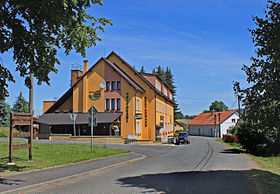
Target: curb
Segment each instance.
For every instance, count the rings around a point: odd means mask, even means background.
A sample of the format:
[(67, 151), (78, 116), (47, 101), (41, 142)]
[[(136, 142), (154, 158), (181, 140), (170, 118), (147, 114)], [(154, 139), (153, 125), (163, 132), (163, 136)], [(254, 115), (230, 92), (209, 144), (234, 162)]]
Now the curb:
[[(50, 184), (55, 184), (55, 182), (59, 182), (65, 183), (69, 178), (69, 181), (76, 178), (77, 179), (83, 178), (80, 176), (90, 176), (90, 175), (99, 171), (110, 169), (119, 166), (124, 165), (128, 163), (136, 162), (142, 160), (146, 158), (146, 156), (142, 154), (139, 155), (143, 155), (142, 156), (138, 158), (129, 160), (122, 162), (103, 167), (93, 170), (90, 171), (77, 174), (64, 177), (44, 182), (26, 186), (19, 188), (14, 189), (1, 192), (4, 194), (7, 193), (14, 193), (19, 191), (26, 192), (31, 192), (33, 188), (38, 190), (39, 187), (47, 186), (48, 185), (53, 186)], [(59, 183), (56, 185), (61, 184)]]
[(5, 174), (1, 175), (0, 173), (0, 177), (7, 177), (19, 175), (35, 172), (39, 172), (45, 170), (59, 168), (70, 166), (82, 164), (88, 162), (99, 160), (107, 158), (115, 157), (120, 156), (132, 154), (136, 154), (138, 153), (130, 152), (129, 153), (125, 153), (117, 155), (115, 155), (104, 157), (96, 158), (73, 163), (65, 164), (54, 166), (49, 167), (45, 168), (29, 170), (30, 171), (18, 172)]

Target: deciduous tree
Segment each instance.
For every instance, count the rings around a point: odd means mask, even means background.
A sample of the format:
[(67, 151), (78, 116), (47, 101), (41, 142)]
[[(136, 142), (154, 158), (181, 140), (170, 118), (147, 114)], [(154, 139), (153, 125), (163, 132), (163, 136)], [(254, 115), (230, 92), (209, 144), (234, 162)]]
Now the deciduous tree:
[(209, 112), (219, 112), (228, 110), (228, 107), (223, 103), (225, 102), (219, 101), (215, 100), (217, 101), (212, 102), (210, 106), (209, 105), (209, 110), (205, 110), (203, 111), (204, 113)]
[[(13, 58), (16, 64), (16, 70), (20, 72), (20, 76), (24, 77), (27, 87), (30, 83), (29, 74), (33, 72), (40, 85), (43, 82), (50, 83), (49, 72), (58, 72), (54, 64), (61, 64), (57, 56), (58, 49), (63, 48), (66, 56), (73, 50), (85, 57), (86, 55), (86, 48), (96, 45), (97, 41), (101, 40), (97, 35), (98, 30), (104, 32), (104, 26), (111, 24), (110, 20), (103, 17), (97, 18), (86, 13), (86, 9), (90, 8), (93, 5), (102, 5), (102, 0), (15, 0), (0, 0), (0, 53), (4, 53), (10, 50), (13, 52)], [(0, 63), (0, 99), (4, 100), (4, 96), (8, 96), (7, 85), (7, 81), (14, 81), (13, 77), (9, 69)]]
[(265, 155), (280, 154), (280, 32), (280, 3), (277, 1), (268, 1), (268, 3), (264, 18), (254, 17), (256, 28), (250, 30), (254, 44), (256, 48), (256, 56), (251, 57), (252, 64), (248, 66), (244, 65), (242, 69), (245, 73), (247, 77), (247, 81), (251, 86), (247, 88), (241, 88), (238, 82), (234, 82), (234, 89), (237, 95), (241, 97), (246, 108), (246, 113), (238, 128), (238, 138), (242, 146), (250, 152), (259, 155)]

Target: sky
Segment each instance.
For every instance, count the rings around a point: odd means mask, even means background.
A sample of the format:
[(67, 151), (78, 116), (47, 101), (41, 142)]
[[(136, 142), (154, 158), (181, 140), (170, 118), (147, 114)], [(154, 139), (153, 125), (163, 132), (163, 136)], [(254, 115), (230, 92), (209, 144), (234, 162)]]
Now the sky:
[[(243, 64), (250, 65), (250, 57), (255, 55), (254, 48), (249, 30), (254, 28), (253, 16), (264, 16), (266, 0), (140, 0), (103, 0), (103, 6), (94, 6), (86, 11), (87, 13), (96, 17), (105, 17), (111, 19), (113, 26), (105, 26), (105, 33), (98, 32), (102, 42), (97, 42), (97, 46), (88, 49), (86, 59), (73, 51), (69, 55), (65, 55), (63, 49), (59, 50), (58, 57), (62, 65), (56, 67), (59, 73), (50, 73), (50, 86), (44, 83), (40, 85), (34, 84), (34, 111), (36, 116), (42, 114), (44, 100), (56, 100), (60, 97), (70, 88), (71, 70), (71, 64), (78, 64), (83, 65), (83, 60), (87, 59), (90, 67), (102, 57), (106, 56), (113, 50), (139, 71), (142, 65), (147, 73), (157, 66), (169, 67), (174, 75), (175, 84), (177, 88), (177, 94), (176, 99), (183, 114), (194, 115), (201, 113), (215, 100), (222, 101), (231, 109), (237, 108), (237, 101), (233, 91), (233, 81), (238, 81), (246, 88), (246, 76), (241, 69)], [(24, 84), (24, 79), (19, 76), (19, 72), (15, 72), (15, 64), (13, 60), (12, 50), (0, 55), (5, 66), (9, 68), (14, 76), (16, 83), (10, 83), (8, 88), (10, 95), (6, 100), (12, 106), (19, 94), (22, 91), (24, 96), (28, 101), (29, 95), (28, 89)]]

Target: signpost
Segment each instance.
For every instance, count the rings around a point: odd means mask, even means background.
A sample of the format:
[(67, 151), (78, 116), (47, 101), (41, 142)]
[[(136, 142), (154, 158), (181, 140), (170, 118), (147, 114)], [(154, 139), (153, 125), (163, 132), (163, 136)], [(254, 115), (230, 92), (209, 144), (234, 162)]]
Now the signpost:
[[(9, 151), (9, 163), (7, 163), (11, 165), (14, 164), (12, 159), (13, 150), (29, 148), (29, 161), (32, 161), (32, 153), (33, 133), (33, 117), (32, 113), (17, 113), (11, 112), (10, 115), (10, 132)], [(18, 133), (13, 133), (13, 127), (16, 125), (25, 125), (30, 126), (30, 132)], [(28, 144), (25, 144), (13, 145), (13, 137), (29, 137), (28, 142)]]
[(97, 123), (96, 120), (95, 115), (98, 111), (97, 110), (93, 105), (88, 111), (88, 112), (90, 115), (89, 122), (91, 126), (91, 152), (93, 152), (93, 127), (97, 127)]
[(76, 131), (75, 122), (77, 117), (77, 113), (72, 113), (69, 115), (71, 120), (73, 120), (73, 124), (74, 126), (73, 125), (74, 129), (74, 142), (76, 145)]

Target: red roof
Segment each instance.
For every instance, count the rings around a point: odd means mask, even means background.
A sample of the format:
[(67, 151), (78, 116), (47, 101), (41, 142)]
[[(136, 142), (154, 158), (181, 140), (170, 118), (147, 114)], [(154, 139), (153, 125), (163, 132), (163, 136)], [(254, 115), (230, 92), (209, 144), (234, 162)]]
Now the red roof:
[(220, 114), (220, 119), (221, 123), (223, 122), (233, 114), (239, 110), (231, 110), (229, 111), (218, 112), (208, 113), (202, 113), (200, 114), (192, 120), (187, 123), (187, 125), (214, 125), (214, 119), (215, 121), (214, 115), (216, 115), (216, 124), (219, 124), (219, 112)]

